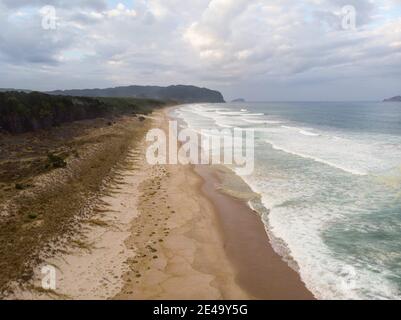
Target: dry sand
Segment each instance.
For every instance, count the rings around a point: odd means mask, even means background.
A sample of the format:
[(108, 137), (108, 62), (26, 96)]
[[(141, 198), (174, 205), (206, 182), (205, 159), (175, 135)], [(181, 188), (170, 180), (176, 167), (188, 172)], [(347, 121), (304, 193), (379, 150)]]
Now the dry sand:
[(250, 297), (235, 281), (236, 274), (225, 253), (224, 246), (212, 204), (198, 191), (202, 181), (189, 166), (170, 166), (159, 170), (144, 186), (146, 192), (143, 196), (143, 202), (140, 208), (141, 214), (134, 222), (131, 236), (126, 243), (139, 249), (138, 254), (135, 261), (131, 261), (132, 271), (125, 275), (126, 284), (123, 290), (116, 298), (121, 299), (245, 299)]
[[(116, 173), (121, 177), (115, 185), (109, 187), (108, 195), (102, 197), (93, 209), (94, 213), (91, 218), (85, 221), (78, 237), (71, 241), (67, 248), (58, 251), (55, 256), (47, 259), (36, 268), (33, 280), (27, 287), (15, 289), (15, 294), (8, 298), (27, 299), (109, 299), (119, 292), (124, 284), (122, 277), (128, 269), (126, 260), (135, 255), (135, 250), (126, 246), (125, 241), (130, 235), (131, 222), (139, 213), (137, 209), (138, 205), (138, 191), (140, 183), (147, 177), (146, 171), (141, 170), (143, 166), (142, 151), (144, 146), (140, 146), (129, 152), (127, 161), (126, 168)], [(54, 266), (56, 270), (56, 290), (45, 291), (41, 289), (42, 276), (41, 267), (47, 265)]]

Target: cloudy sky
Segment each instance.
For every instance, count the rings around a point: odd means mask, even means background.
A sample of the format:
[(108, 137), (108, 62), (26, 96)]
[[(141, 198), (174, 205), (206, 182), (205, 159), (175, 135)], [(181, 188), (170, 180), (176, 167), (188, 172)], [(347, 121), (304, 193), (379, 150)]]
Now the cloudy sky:
[[(229, 99), (242, 97), (251, 100), (375, 100), (401, 93), (401, 0), (159, 0), (0, 0), (0, 87), (42, 90), (103, 87), (136, 84), (168, 85), (173, 84), (191, 84), (218, 89)], [(352, 6), (356, 12), (355, 27), (352, 22)], [(54, 6), (56, 21), (52, 10), (45, 6)]]

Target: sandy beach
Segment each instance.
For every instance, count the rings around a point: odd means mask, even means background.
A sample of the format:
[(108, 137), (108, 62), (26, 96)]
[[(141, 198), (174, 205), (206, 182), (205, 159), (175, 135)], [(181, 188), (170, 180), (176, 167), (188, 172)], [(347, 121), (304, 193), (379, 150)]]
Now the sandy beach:
[[(80, 246), (74, 245), (44, 262), (57, 268), (57, 289), (51, 292), (40, 290), (41, 275), (38, 268), (29, 290), (16, 290), (13, 297), (23, 299), (233, 299), (313, 299), (312, 295), (305, 287), (298, 274), (285, 263), (274, 251), (259, 216), (242, 201), (219, 191), (220, 181), (215, 168), (207, 166), (179, 165), (165, 165), (151, 166), (146, 163), (144, 156), (145, 145), (144, 140), (130, 151), (125, 166), (118, 171), (118, 178), (108, 195), (101, 198), (97, 210), (96, 220), (86, 224), (81, 236)], [(152, 127), (166, 128), (168, 118), (167, 110), (157, 112), (151, 117)]]
[[(274, 301), (401, 300), (401, 0), (336, 1), (332, 0), (299, 1), (177, 0), (102, 0), (46, 1), (0, 0), (0, 156), (0, 300), (100, 300), (108, 304), (128, 305), (135, 317), (139, 309), (154, 317), (170, 317), (251, 315), (260, 306), (264, 314), (270, 315), (269, 305), (282, 305)], [(192, 309), (190, 299), (204, 301)]]

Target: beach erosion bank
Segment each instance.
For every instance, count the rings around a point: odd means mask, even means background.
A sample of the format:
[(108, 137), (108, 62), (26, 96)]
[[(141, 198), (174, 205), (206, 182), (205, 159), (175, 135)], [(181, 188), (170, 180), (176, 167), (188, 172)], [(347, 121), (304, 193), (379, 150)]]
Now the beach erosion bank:
[[(96, 219), (91, 218), (92, 223), (81, 230), (79, 243), (45, 260), (44, 264), (55, 265), (57, 270), (57, 287), (52, 292), (39, 290), (41, 278), (39, 270), (28, 289), (16, 291), (15, 297), (29, 299), (178, 299), (313, 299), (313, 295), (306, 289), (297, 273), (286, 264), (274, 251), (258, 214), (249, 208), (245, 201), (222, 191), (221, 173), (230, 174), (221, 167), (172, 165), (154, 166), (147, 164), (144, 157), (146, 145), (143, 141), (127, 154), (128, 160), (120, 170), (111, 191), (101, 198), (96, 209)], [(151, 127), (167, 129), (169, 119), (167, 109), (153, 113)]]

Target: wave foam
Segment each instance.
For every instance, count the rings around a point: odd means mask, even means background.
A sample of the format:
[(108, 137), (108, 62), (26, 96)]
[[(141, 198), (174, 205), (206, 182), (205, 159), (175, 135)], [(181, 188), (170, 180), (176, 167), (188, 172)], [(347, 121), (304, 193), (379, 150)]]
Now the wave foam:
[(283, 147), (277, 145), (270, 141), (266, 140), (266, 142), (270, 144), (274, 149), (298, 156), (304, 158), (313, 160), (317, 162), (319, 162), (344, 171), (355, 175), (366, 175), (369, 173), (367, 172), (358, 170), (345, 167), (346, 166), (339, 165), (329, 161), (316, 157), (298, 152), (292, 151)]
[(300, 130), (299, 133), (307, 136), (320, 136), (320, 134), (315, 133), (304, 130)]

